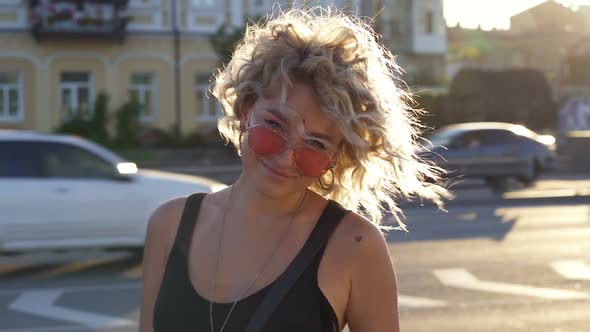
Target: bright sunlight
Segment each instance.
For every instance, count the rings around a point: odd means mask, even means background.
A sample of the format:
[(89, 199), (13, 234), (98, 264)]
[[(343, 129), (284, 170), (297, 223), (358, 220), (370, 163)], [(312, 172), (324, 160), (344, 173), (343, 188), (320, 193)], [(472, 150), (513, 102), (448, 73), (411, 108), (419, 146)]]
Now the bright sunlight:
[[(455, 26), (458, 22), (464, 27), (471, 28), (475, 28), (479, 25), (483, 30), (490, 30), (494, 28), (501, 29), (508, 29), (510, 24), (510, 17), (532, 7), (544, 2), (546, 0), (444, 0), (444, 15), (448, 26)], [(558, 0), (556, 1), (566, 6), (574, 6), (574, 8), (585, 5), (590, 6), (590, 0)]]

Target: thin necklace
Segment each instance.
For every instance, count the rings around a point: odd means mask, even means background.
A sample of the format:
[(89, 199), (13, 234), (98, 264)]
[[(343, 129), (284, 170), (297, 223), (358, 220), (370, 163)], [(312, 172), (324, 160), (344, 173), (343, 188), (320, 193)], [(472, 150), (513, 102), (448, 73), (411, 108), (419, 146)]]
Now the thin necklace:
[[(248, 287), (233, 303), (218, 332), (222, 332), (224, 329), (236, 305), (251, 289), (256, 283), (259, 278), (272, 260), (281, 244), (283, 243), (288, 231), (296, 216), (300, 210), (307, 195), (307, 188), (300, 201), (291, 216), (290, 220), (278, 242), (274, 249), (264, 263), (252, 282)], [(219, 264), (222, 258), (221, 251), (221, 247), (225, 225), (227, 212), (229, 208), (224, 211), (222, 222), (222, 230), (219, 239), (214, 277), (212, 281), (212, 287), (213, 291), (212, 297), (214, 297), (216, 293), (216, 282)], [(214, 332), (213, 305), (212, 298), (209, 299), (210, 327), (210, 331)], [(231, 203), (231, 200), (233, 192), (233, 185), (229, 191), (228, 203)]]

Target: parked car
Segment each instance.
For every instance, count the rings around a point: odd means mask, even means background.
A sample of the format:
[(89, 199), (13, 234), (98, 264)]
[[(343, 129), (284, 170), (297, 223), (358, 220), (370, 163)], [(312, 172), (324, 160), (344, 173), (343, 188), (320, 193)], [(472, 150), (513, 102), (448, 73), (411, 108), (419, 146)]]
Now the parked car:
[(425, 150), (421, 152), (422, 157), (433, 161), (448, 172), (448, 177), (483, 178), (495, 190), (505, 190), (507, 181), (510, 177), (516, 179), (525, 185), (532, 185), (542, 172), (553, 169), (556, 160), (555, 149), (555, 137), (548, 135), (541, 135), (521, 125), (495, 122), (474, 122), (451, 125), (441, 128), (428, 137), (429, 143)]
[(34, 250), (67, 249), (86, 247), (115, 248), (142, 248), (146, 232), (147, 222), (151, 214), (159, 204), (172, 198), (198, 192), (211, 192), (222, 189), (225, 184), (205, 178), (150, 170), (138, 170), (135, 164), (127, 161), (105, 148), (84, 139), (70, 136), (29, 132), (0, 130), (0, 253), (10, 253)]

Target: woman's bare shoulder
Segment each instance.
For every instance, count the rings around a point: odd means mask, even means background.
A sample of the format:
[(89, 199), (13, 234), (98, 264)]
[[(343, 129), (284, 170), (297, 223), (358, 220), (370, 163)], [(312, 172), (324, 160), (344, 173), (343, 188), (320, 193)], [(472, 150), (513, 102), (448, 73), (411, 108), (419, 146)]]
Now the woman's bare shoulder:
[(342, 220), (334, 232), (330, 241), (333, 250), (341, 254), (345, 253), (348, 261), (353, 266), (357, 265), (370, 258), (377, 252), (387, 250), (383, 233), (379, 227), (364, 217), (354, 212), (349, 212)]
[(188, 197), (184, 196), (182, 197), (177, 197), (164, 202), (155, 209), (152, 214), (149, 221), (149, 227), (162, 231), (171, 228), (178, 224)]
[(146, 245), (150, 244), (159, 246), (163, 249), (170, 249), (173, 242), (181, 219), (181, 217), (188, 197), (184, 196), (185, 197), (177, 197), (164, 202), (153, 211), (149, 219), (147, 233)]
[[(158, 237), (165, 236), (170, 238), (173, 240), (177, 231), (188, 197), (184, 196), (182, 197), (177, 197), (169, 200), (163, 203), (158, 207), (155, 210), (152, 214), (149, 221), (148, 231), (154, 234)], [(202, 208), (211, 204), (216, 207), (218, 204), (220, 193), (216, 192), (217, 193), (207, 193), (201, 204)]]
[(352, 242), (360, 244), (366, 243), (371, 241), (383, 239), (383, 234), (379, 227), (366, 218), (352, 211), (345, 215), (336, 229), (334, 236), (342, 241), (348, 242)]

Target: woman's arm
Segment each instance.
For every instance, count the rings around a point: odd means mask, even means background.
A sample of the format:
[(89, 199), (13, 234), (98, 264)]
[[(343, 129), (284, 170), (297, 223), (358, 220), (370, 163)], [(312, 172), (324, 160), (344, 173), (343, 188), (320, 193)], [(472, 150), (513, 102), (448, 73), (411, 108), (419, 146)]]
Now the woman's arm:
[(142, 269), (143, 271), (143, 283), (139, 327), (139, 332), (153, 332), (153, 312), (157, 295), (159, 290), (165, 267), (175, 236), (184, 206), (186, 197), (171, 200), (163, 204), (157, 208), (150, 218), (148, 226), (144, 249)]
[(346, 313), (347, 321), (351, 332), (365, 331), (380, 332), (399, 332), (399, 326), (397, 285), (395, 273), (388, 247), (383, 235), (379, 229), (365, 219), (355, 214), (349, 214), (358, 219), (354, 240), (355, 244), (352, 267), (350, 293)]

